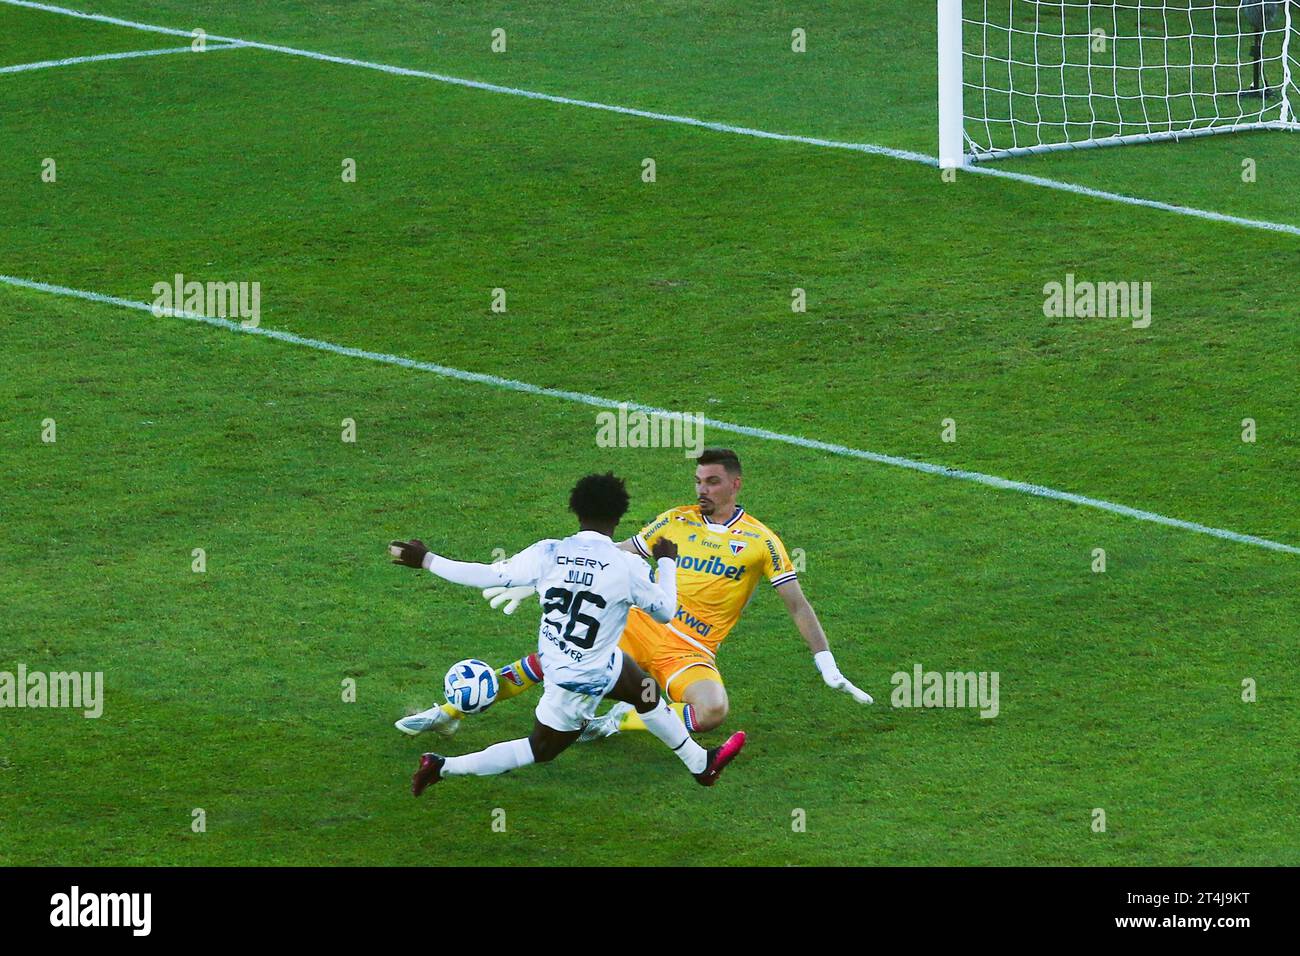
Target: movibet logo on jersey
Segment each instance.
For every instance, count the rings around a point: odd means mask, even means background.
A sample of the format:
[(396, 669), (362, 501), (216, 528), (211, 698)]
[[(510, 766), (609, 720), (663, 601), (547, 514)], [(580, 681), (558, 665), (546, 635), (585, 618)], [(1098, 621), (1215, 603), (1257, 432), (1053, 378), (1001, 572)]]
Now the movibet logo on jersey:
[(682, 570), (691, 570), (735, 580), (740, 580), (745, 570), (743, 566), (726, 564), (718, 555), (712, 555), (708, 559), (698, 558), (683, 555), (678, 558), (678, 567)]

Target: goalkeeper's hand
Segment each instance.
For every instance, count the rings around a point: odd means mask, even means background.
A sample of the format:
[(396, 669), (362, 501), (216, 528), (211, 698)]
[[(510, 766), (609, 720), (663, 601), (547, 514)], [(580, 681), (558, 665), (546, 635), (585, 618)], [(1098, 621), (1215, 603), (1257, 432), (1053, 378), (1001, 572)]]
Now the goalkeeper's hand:
[(482, 593), (484, 598), (488, 599), (491, 607), (495, 610), (504, 604), (503, 614), (512, 615), (521, 602), (537, 592), (532, 586), (517, 586), (513, 587), (495, 586), (484, 589)]
[(859, 704), (870, 704), (874, 702), (871, 696), (854, 685), (840, 672), (830, 651), (826, 650), (814, 654), (814, 662), (827, 686), (831, 688), (848, 694)]
[(424, 559), (430, 552), (426, 545), (418, 539), (413, 539), (409, 542), (391, 541), (389, 547), (389, 552), (393, 559), (392, 563), (422, 570), (424, 566)]

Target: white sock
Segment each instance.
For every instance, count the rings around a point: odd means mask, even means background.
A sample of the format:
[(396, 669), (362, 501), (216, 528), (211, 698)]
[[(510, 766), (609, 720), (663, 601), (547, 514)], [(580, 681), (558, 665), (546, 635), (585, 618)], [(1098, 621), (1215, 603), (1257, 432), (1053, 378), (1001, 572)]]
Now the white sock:
[(442, 775), (494, 775), (503, 773), (534, 763), (534, 757), (529, 740), (525, 738), (495, 744), (482, 751), (461, 756), (447, 757), (441, 771)]
[(661, 697), (655, 709), (640, 715), (648, 730), (677, 754), (690, 772), (697, 774), (703, 772), (707, 765), (707, 752), (689, 734), (685, 726), (676, 713), (667, 706)]

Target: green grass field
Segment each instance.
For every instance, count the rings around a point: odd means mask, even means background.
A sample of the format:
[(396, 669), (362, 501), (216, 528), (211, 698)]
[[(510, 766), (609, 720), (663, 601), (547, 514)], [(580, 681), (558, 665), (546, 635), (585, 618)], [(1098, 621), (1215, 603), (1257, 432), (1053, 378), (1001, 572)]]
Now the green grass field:
[[(445, 666), (470, 655), (503, 664), (536, 646), (535, 621), (492, 613), (476, 594), (389, 565), (388, 539), (418, 535), (447, 555), (480, 561), (571, 530), (566, 491), (581, 473), (612, 468), (630, 479), (633, 525), (694, 496), (682, 450), (597, 448), (595, 408), (0, 283), (0, 671), (103, 671), (105, 714), (92, 721), (71, 710), (0, 709), (0, 864), (1300, 865), (1295, 762), (1300, 555), (768, 439), (705, 431), (745, 460), (744, 505), (807, 557), (801, 578), (846, 675), (877, 698), (867, 709), (823, 687), (781, 603), (764, 585), (719, 656), (733, 704), (727, 728), (748, 730), (751, 744), (717, 789), (701, 790), (648, 734), (613, 738), (504, 777), (450, 781), (413, 801), (408, 779), (425, 744), (459, 754), (528, 732), (535, 695), (499, 705), (446, 741), (398, 736), (391, 721), (438, 698)], [(173, 277), (260, 282), (264, 329), (1014, 479), (1300, 547), (1300, 335), (1293, 266), (1300, 238), (964, 173), (947, 185), (934, 168), (882, 156), (730, 134), (252, 49), (93, 62), (0, 76), (0, 274), (140, 301)], [(525, 2), (66, 0), (94, 13), (778, 132), (935, 152), (933, 4), (875, 2)], [(1270, 133), (1015, 160), (1004, 169), (1300, 228), (1300, 137)], [(185, 45), (187, 40), (0, 3), (0, 65)], [(1153, 321), (1044, 318), (1043, 286), (1066, 277), (1153, 283)], [(891, 674), (925, 669), (1000, 673), (1001, 713), (890, 707)], [(792, 28), (807, 29), (807, 53), (790, 52)], [(807, 289), (807, 313), (791, 312), (792, 288)], [(490, 310), (492, 289), (506, 289), (508, 312)], [(1244, 158), (1258, 163), (1258, 183), (1242, 183)]]

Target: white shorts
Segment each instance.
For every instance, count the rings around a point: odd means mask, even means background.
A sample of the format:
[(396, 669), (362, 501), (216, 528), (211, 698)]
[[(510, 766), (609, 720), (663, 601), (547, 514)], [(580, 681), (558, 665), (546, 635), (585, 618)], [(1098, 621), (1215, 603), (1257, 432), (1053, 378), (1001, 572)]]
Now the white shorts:
[(598, 705), (618, 680), (623, 667), (623, 651), (617, 648), (610, 668), (601, 670), (590, 678), (590, 682), (579, 682), (561, 672), (547, 672), (542, 697), (537, 706), (535, 713), (537, 720), (549, 728), (563, 732), (579, 731), (595, 716)]

